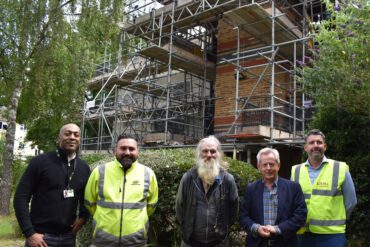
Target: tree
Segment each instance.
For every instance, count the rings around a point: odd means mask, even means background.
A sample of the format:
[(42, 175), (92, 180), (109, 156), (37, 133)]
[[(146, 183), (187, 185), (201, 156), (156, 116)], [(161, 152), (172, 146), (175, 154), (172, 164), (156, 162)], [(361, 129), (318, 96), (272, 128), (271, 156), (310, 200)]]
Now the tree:
[(0, 214), (9, 214), (9, 205), (11, 189), (12, 170), (11, 166), (14, 156), (13, 152), (16, 124), (16, 114), (20, 97), (24, 86), (27, 82), (27, 73), (31, 60), (40, 49), (47, 41), (47, 36), (50, 32), (51, 24), (59, 21), (62, 17), (61, 10), (63, 6), (59, 6), (59, 3), (53, 2), (49, 3), (41, 1), (34, 2), (32, 1), (1, 1), (1, 34), (2, 38), (0, 58), (2, 88), (9, 87), (8, 95), (10, 102), (8, 109), (8, 127), (6, 135), (6, 142), (3, 161), (3, 167), (2, 178), (0, 188), (2, 200), (0, 202)]
[(348, 231), (350, 238), (357, 239), (352, 245), (362, 244), (360, 240), (367, 241), (368, 235), (361, 230), (368, 226), (364, 223), (370, 220), (370, 215), (368, 211), (369, 195), (370, 190), (367, 175), (370, 169), (370, 157), (368, 153), (370, 146), (370, 70), (369, 66), (370, 56), (370, 6), (366, 0), (359, 0), (355, 1), (348, 1), (342, 5), (332, 6), (330, 2), (326, 0), (326, 4), (331, 10), (331, 19), (319, 23), (314, 39), (317, 49), (312, 51), (314, 59), (310, 67), (303, 67), (301, 79), (305, 86), (307, 94), (315, 100), (317, 109), (310, 127), (320, 129), (326, 134), (328, 146), (328, 155), (348, 162), (355, 183), (359, 203), (351, 218)]
[[(28, 131), (27, 139), (31, 141), (42, 150), (49, 150), (55, 148), (55, 140), (61, 123), (66, 122), (79, 122), (81, 117), (78, 113), (83, 105), (83, 98), (86, 82), (91, 77), (94, 67), (92, 66), (96, 57), (101, 56), (106, 48), (113, 50), (118, 50), (119, 32), (117, 23), (122, 17), (122, 6), (110, 1), (88, 1), (80, 3), (78, 18), (73, 19), (69, 14), (69, 21), (60, 26), (58, 31), (59, 35), (51, 39), (49, 45), (42, 50), (33, 60), (28, 86), (24, 88), (24, 91), (20, 101), (17, 117), (19, 121), (26, 124)], [(36, 120), (28, 116), (37, 116)]]
[[(79, 117), (78, 113), (82, 104), (86, 81), (91, 75), (92, 61), (100, 52), (92, 49), (112, 38), (111, 30), (116, 28), (116, 22), (122, 13), (122, 1), (85, 1), (71, 0), (63, 2), (55, 0), (47, 1), (42, 0), (34, 1), (13, 1), (7, 0), (0, 2), (0, 34), (2, 38), (0, 44), (0, 97), (0, 104), (8, 106), (8, 126), (6, 137), (0, 188), (1, 195), (0, 206), (0, 215), (9, 214), (9, 205), (11, 194), (12, 170), (15, 128), (17, 119), (30, 126), (29, 138), (42, 147), (49, 148), (55, 145), (55, 136), (62, 122), (77, 121)], [(99, 22), (103, 17), (106, 21), (97, 34)]]
[(332, 143), (331, 149), (342, 159), (357, 154), (363, 154), (368, 152), (369, 136), (368, 126), (370, 113), (370, 70), (369, 66), (370, 58), (370, 7), (365, 0), (356, 1), (349, 1), (347, 5), (336, 6), (336, 12), (328, 0), (326, 4), (332, 10), (330, 20), (322, 21), (319, 25), (314, 39), (317, 49), (311, 50), (315, 60), (311, 66), (303, 67), (301, 80), (305, 86), (306, 93), (315, 100), (317, 108), (311, 126), (321, 126)]

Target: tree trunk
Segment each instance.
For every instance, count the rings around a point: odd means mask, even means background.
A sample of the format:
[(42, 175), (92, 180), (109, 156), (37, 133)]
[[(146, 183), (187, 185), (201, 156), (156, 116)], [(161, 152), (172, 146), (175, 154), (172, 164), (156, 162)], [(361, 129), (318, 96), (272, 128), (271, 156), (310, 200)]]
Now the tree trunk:
[(10, 207), (11, 190), (12, 184), (12, 167), (14, 159), (14, 146), (16, 126), (16, 117), (19, 99), (22, 91), (22, 81), (19, 80), (17, 83), (12, 95), (11, 102), (9, 109), (8, 126), (6, 134), (6, 139), (4, 153), (3, 166), (3, 170), (1, 175), (0, 186), (0, 215), (9, 215), (10, 213), (9, 207)]

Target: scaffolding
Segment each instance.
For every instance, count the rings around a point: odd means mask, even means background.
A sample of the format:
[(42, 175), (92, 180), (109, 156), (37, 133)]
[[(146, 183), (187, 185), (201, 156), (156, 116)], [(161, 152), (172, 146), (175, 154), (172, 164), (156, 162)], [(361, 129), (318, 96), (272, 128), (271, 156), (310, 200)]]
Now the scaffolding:
[[(297, 65), (306, 55), (306, 47), (309, 40), (307, 20), (312, 16), (319, 1), (295, 1), (189, 0), (170, 1), (133, 0), (127, 4), (121, 28), (120, 51), (116, 54), (106, 54), (98, 64), (95, 77), (89, 81), (88, 86), (94, 93), (92, 98), (86, 100), (83, 111), (82, 135), (82, 150), (106, 150), (111, 148), (117, 135), (124, 132), (134, 134), (142, 145), (182, 145), (195, 143), (207, 134), (215, 134), (223, 140), (234, 143), (234, 148), (246, 143), (300, 143), (305, 125), (305, 97), (296, 78)], [(223, 77), (220, 72), (224, 68), (233, 68), (232, 80), (228, 77), (228, 85), (222, 82)], [(222, 45), (229, 34), (235, 36), (232, 46), (223, 51)], [(226, 93), (229, 87), (234, 89), (231, 101)], [(224, 117), (229, 115), (233, 118), (219, 124)], [(230, 108), (227, 112), (219, 111), (226, 105)], [(219, 37), (223, 30), (228, 30), (225, 36)]]

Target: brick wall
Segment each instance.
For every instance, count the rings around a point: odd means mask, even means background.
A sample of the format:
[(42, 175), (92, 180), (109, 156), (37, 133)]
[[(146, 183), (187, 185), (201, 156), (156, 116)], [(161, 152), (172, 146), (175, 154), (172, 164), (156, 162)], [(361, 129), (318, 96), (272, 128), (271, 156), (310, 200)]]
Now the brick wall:
[[(227, 63), (218, 64), (216, 70), (215, 97), (216, 97), (215, 110), (215, 132), (222, 132), (231, 126), (234, 121), (236, 86), (236, 68), (233, 64)], [(265, 66), (249, 70), (252, 73), (242, 72), (246, 79), (240, 79), (238, 93), (240, 98), (248, 99), (252, 89), (256, 86), (251, 98), (248, 102), (253, 105), (260, 107), (268, 107), (270, 103), (270, 81), (271, 67), (268, 68), (264, 74), (263, 78), (256, 87), (259, 75), (261, 76)], [(220, 21), (218, 28), (218, 61), (223, 57), (227, 57), (237, 51), (237, 31), (233, 29), (230, 25)], [(282, 69), (276, 66), (275, 69), (275, 90), (274, 95), (282, 99), (289, 101), (289, 86), (290, 74), (286, 72)], [(255, 47), (258, 41), (246, 33), (241, 31), (240, 34), (240, 44), (241, 50)], [(259, 56), (255, 58), (247, 60), (241, 60), (239, 65), (246, 67), (255, 65), (264, 64), (268, 62), (265, 58)], [(237, 108), (241, 109), (245, 101), (240, 101)], [(287, 121), (283, 118), (276, 116), (276, 121)], [(243, 123), (243, 117), (241, 116), (239, 123)], [(270, 116), (266, 116), (266, 122)]]

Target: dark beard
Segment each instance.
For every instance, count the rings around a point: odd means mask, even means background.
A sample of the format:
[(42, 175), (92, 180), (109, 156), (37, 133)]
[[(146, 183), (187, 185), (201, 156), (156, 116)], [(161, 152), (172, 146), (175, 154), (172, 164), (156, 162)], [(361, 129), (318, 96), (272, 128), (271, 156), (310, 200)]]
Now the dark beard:
[(124, 167), (123, 168), (127, 169), (131, 167), (131, 165), (137, 160), (135, 160), (131, 157), (123, 157), (119, 160), (120, 164)]

